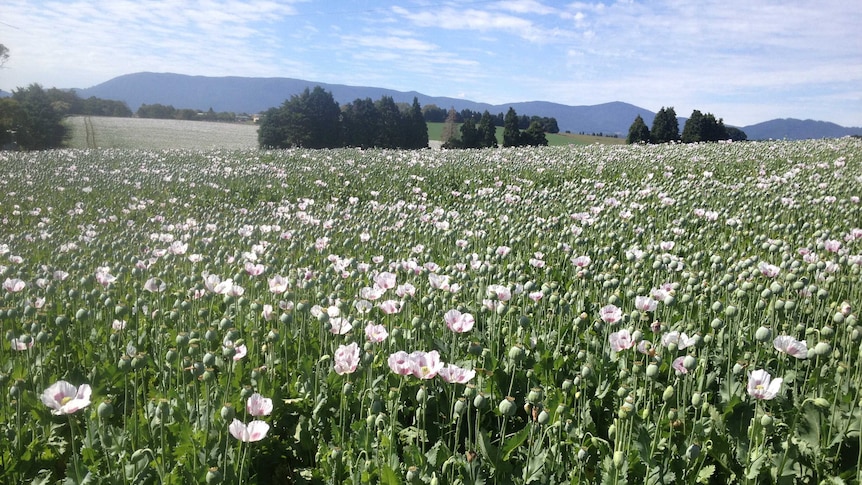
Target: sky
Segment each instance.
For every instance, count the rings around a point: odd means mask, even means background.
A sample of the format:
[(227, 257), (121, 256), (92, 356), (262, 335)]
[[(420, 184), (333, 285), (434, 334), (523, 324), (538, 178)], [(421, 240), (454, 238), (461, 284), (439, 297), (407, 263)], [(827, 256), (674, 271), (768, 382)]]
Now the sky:
[(539, 0), (406, 0), (402, 1), (340, 0), (321, 1), (153, 0), (80, 1), (2, 0), (0, 7), (0, 43), (8, 47), (10, 57), (0, 71), (0, 89), (8, 92), (37, 82), (46, 88), (87, 88), (124, 74), (147, 71), (210, 76), (285, 77), (325, 83), (380, 87), (496, 104), (540, 100), (580, 106), (621, 100), (652, 111), (671, 105), (679, 116), (688, 117), (694, 109), (723, 118), (728, 125), (742, 126), (778, 118), (816, 119), (862, 128), (862, 19), (862, 9), (848, 0), (781, 1), (762, 0), (561, 1)]

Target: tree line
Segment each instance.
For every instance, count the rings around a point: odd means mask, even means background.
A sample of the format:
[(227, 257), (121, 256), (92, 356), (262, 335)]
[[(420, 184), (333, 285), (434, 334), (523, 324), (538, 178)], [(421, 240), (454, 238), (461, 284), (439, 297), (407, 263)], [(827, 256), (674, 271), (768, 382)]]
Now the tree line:
[(39, 150), (61, 147), (65, 139), (66, 129), (62, 122), (67, 115), (131, 117), (133, 113), (124, 102), (91, 97), (83, 100), (73, 91), (61, 90), (56, 88), (44, 89), (40, 84), (32, 84), (26, 88), (19, 88), (13, 91), (11, 97), (0, 99), (0, 148), (7, 149)]
[(288, 148), (292, 147), (317, 148), (357, 147), (364, 148), (420, 149), (428, 147), (428, 130), (421, 108), (415, 96), (411, 105), (395, 103), (391, 96), (383, 96), (374, 102), (369, 98), (355, 100), (341, 108), (330, 93), (317, 85), (313, 90), (306, 88), (301, 94), (292, 96), (279, 107), (271, 108), (262, 114), (258, 135), (259, 145), (264, 148)]
[(715, 142), (725, 140), (742, 141), (747, 140), (747, 135), (738, 128), (725, 126), (721, 118), (717, 118), (711, 113), (704, 114), (700, 111), (695, 109), (684, 125), (681, 135), (679, 131), (679, 124), (673, 107), (662, 107), (656, 115), (651, 129), (647, 127), (642, 117), (638, 115), (630, 127), (627, 138), (627, 143), (650, 143), (657, 144), (680, 141), (684, 143), (709, 142)]
[[(430, 104), (422, 107), (423, 116), (427, 122), (442, 123), (446, 122), (454, 111), (455, 122), (459, 124), (471, 119), (477, 126), (488, 111), (482, 113), (468, 109), (463, 109), (455, 112), (454, 109), (446, 110), (434, 104)], [(554, 117), (546, 117), (521, 115), (517, 117), (518, 128), (525, 131), (534, 122), (538, 122), (546, 133), (559, 133), (559, 129), (557, 121)], [(505, 114), (501, 112), (495, 115), (490, 114), (490, 121), (494, 126), (503, 127), (505, 123)]]
[(208, 111), (200, 111), (196, 109), (186, 108), (176, 108), (171, 105), (156, 104), (142, 104), (136, 112), (136, 116), (140, 118), (163, 119), (190, 120), (227, 122), (241, 121), (250, 119), (249, 115), (245, 113), (238, 115), (233, 112), (215, 112), (211, 106)]
[[(498, 144), (496, 133), (497, 124), (493, 121), (494, 117), (486, 110), (479, 118), (478, 124), (472, 116), (462, 120), (460, 128), (456, 128), (458, 115), (454, 109), (450, 109), (445, 121), (441, 137), (444, 141), (443, 148), (457, 149), (496, 148)], [(530, 146), (547, 146), (548, 142), (546, 137), (544, 125), (540, 119), (533, 119), (525, 131), (521, 131), (520, 119), (514, 109), (510, 107), (503, 121), (503, 147)]]

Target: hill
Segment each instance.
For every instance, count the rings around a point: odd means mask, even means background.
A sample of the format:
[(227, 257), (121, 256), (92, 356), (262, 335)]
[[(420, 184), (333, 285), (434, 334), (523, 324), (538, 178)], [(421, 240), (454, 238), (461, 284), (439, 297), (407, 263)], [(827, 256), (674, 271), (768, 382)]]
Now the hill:
[(862, 128), (846, 128), (831, 122), (809, 120), (789, 119), (776, 119), (748, 126), (743, 129), (750, 139), (785, 139), (792, 140), (808, 138), (836, 138), (846, 136), (862, 134)]
[[(487, 110), (493, 114), (504, 113), (512, 106), (520, 115), (556, 117), (560, 131), (613, 134), (625, 137), (632, 122), (639, 114), (650, 127), (655, 113), (628, 103), (614, 102), (588, 106), (572, 106), (544, 101), (520, 102), (495, 105), (457, 98), (430, 96), (413, 91), (405, 92), (382, 88), (331, 84), (287, 78), (213, 77), (145, 72), (123, 75), (89, 88), (75, 90), (81, 98), (95, 97), (123, 101), (135, 112), (142, 104), (161, 104), (203, 110), (213, 109), (218, 112), (257, 113), (280, 105), (291, 96), (318, 85), (330, 92), (338, 103), (345, 104), (360, 98), (379, 99), (382, 95), (390, 96), (397, 102), (411, 102), (415, 96), (422, 106), (433, 104), (443, 108), (468, 109), (481, 112)], [(821, 121), (786, 119), (777, 119), (739, 128), (747, 133), (749, 139), (796, 139), (838, 137), (862, 133), (862, 128), (845, 128), (835, 124)], [(686, 119), (680, 117), (680, 132)]]

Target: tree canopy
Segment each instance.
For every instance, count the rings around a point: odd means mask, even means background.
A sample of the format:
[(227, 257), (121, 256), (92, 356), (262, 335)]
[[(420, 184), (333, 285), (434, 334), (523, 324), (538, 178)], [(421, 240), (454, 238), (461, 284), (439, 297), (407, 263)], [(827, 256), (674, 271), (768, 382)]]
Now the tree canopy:
[(655, 116), (650, 133), (652, 142), (658, 144), (676, 141), (680, 139), (678, 121), (673, 107), (662, 107)]
[(638, 115), (630, 127), (626, 141), (628, 144), (641, 143), (649, 143), (651, 140), (651, 136), (649, 128), (646, 125), (642, 117)]

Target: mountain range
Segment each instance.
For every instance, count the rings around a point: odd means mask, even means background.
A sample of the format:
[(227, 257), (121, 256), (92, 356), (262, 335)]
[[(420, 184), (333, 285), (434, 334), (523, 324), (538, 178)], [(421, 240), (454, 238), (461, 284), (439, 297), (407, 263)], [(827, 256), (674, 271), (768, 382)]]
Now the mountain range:
[[(329, 84), (289, 78), (212, 77), (143, 72), (119, 76), (87, 89), (75, 89), (81, 98), (95, 97), (123, 101), (135, 112), (142, 104), (159, 104), (203, 110), (211, 108), (217, 112), (256, 113), (279, 106), (291, 96), (318, 85), (330, 92), (338, 103), (343, 105), (359, 98), (379, 99), (383, 95), (390, 96), (397, 102), (411, 102), (415, 96), (422, 106), (434, 104), (442, 108), (468, 109), (479, 112), (504, 113), (512, 106), (519, 115), (555, 117), (561, 131), (626, 135), (634, 119), (640, 114), (647, 126), (651, 126), (655, 113), (628, 103), (614, 102), (588, 106), (572, 106), (544, 101), (520, 102), (495, 105), (457, 98), (428, 96), (414, 91), (404, 92), (382, 88)], [(830, 122), (792, 119), (776, 119), (738, 128), (745, 132), (750, 140), (765, 139), (796, 139), (838, 137), (862, 134), (862, 128), (846, 128)], [(680, 132), (686, 118), (680, 118)]]

